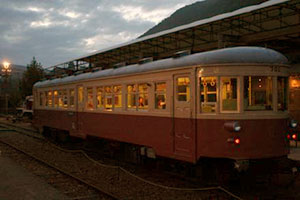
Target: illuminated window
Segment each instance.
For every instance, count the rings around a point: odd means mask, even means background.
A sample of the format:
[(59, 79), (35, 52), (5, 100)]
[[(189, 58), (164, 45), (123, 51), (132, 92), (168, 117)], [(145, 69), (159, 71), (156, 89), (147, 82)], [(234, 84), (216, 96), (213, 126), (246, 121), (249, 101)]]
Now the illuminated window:
[(148, 88), (147, 84), (139, 84), (138, 87), (138, 109), (148, 109)]
[(75, 93), (74, 89), (70, 89), (70, 100), (69, 104), (70, 102), (70, 107), (74, 107), (75, 101)]
[(83, 101), (83, 87), (81, 86), (82, 87), (78, 87), (78, 103), (82, 103)]
[(131, 109), (135, 109), (137, 108), (136, 105), (137, 104), (136, 99), (137, 89), (137, 85), (131, 84), (133, 85), (128, 85), (127, 88), (127, 108)]
[(226, 77), (222, 77), (221, 80), (221, 92), (222, 110), (225, 111), (237, 111), (237, 78)]
[(58, 91), (58, 105), (59, 107), (63, 107), (63, 93), (60, 89), (60, 91)]
[(300, 87), (300, 76), (290, 76), (290, 88), (293, 89), (299, 89)]
[(88, 110), (92, 110), (94, 109), (93, 98), (93, 88), (87, 88), (87, 96), (86, 107)]
[(164, 82), (160, 82), (162, 83), (155, 83), (155, 108), (158, 109), (166, 109), (166, 83)]
[(137, 84), (127, 85), (127, 108), (131, 109), (144, 110), (148, 109), (148, 88), (147, 84), (143, 84), (135, 85)]
[(177, 100), (180, 101), (186, 101), (186, 102), (190, 101), (190, 79), (187, 77), (179, 77), (181, 78), (177, 78)]
[(104, 106), (104, 94), (103, 87), (98, 87), (97, 90), (97, 108), (103, 108)]
[(286, 77), (278, 77), (277, 82), (277, 89), (278, 95), (277, 93), (278, 99), (278, 110), (285, 111), (283, 110), (287, 110), (287, 98), (288, 82), (288, 78)]
[(122, 106), (122, 87), (120, 86), (113, 86), (114, 98), (114, 108), (121, 108)]
[(216, 112), (217, 98), (217, 77), (201, 77), (200, 81), (201, 101), (201, 111), (204, 113), (212, 113)]
[(113, 98), (112, 87), (110, 86), (106, 86), (104, 87), (105, 97), (105, 102), (104, 100), (105, 109), (109, 111), (112, 111), (113, 105)]
[(245, 110), (253, 111), (266, 110), (272, 110), (272, 88), (273, 90), (272, 81), (272, 77), (260, 76), (246, 76), (248, 77), (244, 77), (244, 106)]
[(48, 93), (48, 97), (47, 102), (48, 100), (48, 106), (51, 107), (52, 107), (52, 100), (53, 96), (52, 98), (52, 93), (50, 90)]
[(58, 91), (54, 91), (53, 93), (54, 95), (54, 107), (58, 107)]
[(62, 93), (63, 104), (63, 108), (67, 108), (68, 106), (68, 99), (67, 90), (63, 90)]

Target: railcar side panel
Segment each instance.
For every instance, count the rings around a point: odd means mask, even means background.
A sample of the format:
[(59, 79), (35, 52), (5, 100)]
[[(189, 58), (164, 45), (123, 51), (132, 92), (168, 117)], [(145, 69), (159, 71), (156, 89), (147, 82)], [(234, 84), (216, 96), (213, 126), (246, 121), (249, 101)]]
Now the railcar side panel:
[[(135, 144), (140, 146), (144, 146), (153, 148), (157, 156), (167, 157), (190, 162), (195, 162), (194, 152), (195, 153), (194, 137), (189, 138), (189, 145), (185, 144), (184, 149), (185, 153), (175, 151), (174, 153), (173, 119), (169, 117), (146, 116), (102, 113), (82, 112), (77, 112), (81, 128), (79, 133), (74, 126), (72, 128), (72, 121), (76, 115), (68, 115), (69, 111), (36, 110), (35, 114), (35, 118), (38, 119), (37, 123), (41, 126), (45, 126), (69, 131), (71, 135), (84, 137), (88, 135), (106, 139)], [(186, 124), (187, 119), (179, 119), (181, 123)], [(53, 116), (53, 118), (49, 118), (49, 116)]]
[[(214, 157), (240, 159), (250, 159), (267, 158), (284, 156), (288, 153), (287, 144), (285, 140), (285, 130), (287, 130), (287, 119), (268, 119), (238, 120), (242, 128), (240, 132), (231, 132), (224, 129), (224, 124), (227, 120), (213, 119), (198, 119), (197, 128), (198, 132), (197, 151), (198, 159), (202, 156), (207, 157)], [(240, 137), (240, 144), (238, 145), (228, 141), (229, 138)]]

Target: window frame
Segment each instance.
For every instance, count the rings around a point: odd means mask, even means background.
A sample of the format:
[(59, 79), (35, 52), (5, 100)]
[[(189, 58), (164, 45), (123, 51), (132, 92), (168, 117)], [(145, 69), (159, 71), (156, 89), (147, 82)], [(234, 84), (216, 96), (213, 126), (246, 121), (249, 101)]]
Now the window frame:
[[(198, 76), (198, 88), (197, 93), (198, 98), (197, 100), (199, 104), (199, 108), (200, 114), (204, 114), (213, 115), (218, 114), (220, 110), (220, 76), (218, 75), (208, 74), (210, 75), (206, 75)], [(202, 92), (201, 87), (201, 83), (202, 83), (201, 79), (202, 77), (206, 78), (207, 77), (215, 77), (216, 79), (216, 92), (215, 90), (216, 96), (216, 102), (214, 103), (215, 105), (215, 112), (203, 112), (202, 103), (205, 103), (201, 101)]]
[[(162, 81), (157, 81), (153, 82), (153, 87), (154, 85), (153, 92), (153, 97), (154, 101), (153, 105), (153, 109), (157, 111), (167, 111), (168, 109), (168, 97), (167, 93), (168, 89), (168, 82), (165, 80), (160, 80)], [(165, 97), (165, 108), (163, 108), (161, 109), (156, 107), (156, 95), (164, 95)], [(166, 85), (165, 91), (157, 91), (156, 89), (156, 85), (159, 84), (160, 84), (163, 83)], [(149, 104), (148, 106), (150, 106)]]
[[(219, 75), (219, 95), (220, 93), (218, 100), (219, 98), (219, 112), (222, 113), (241, 113), (241, 108), (240, 104), (241, 100), (241, 77), (244, 77), (244, 75), (242, 76), (237, 76), (223, 75)], [(235, 78), (237, 83), (236, 91), (237, 93), (237, 100), (236, 98), (237, 104), (236, 102), (237, 109), (235, 110), (223, 110), (223, 102), (222, 98), (223, 93), (222, 88), (223, 82), (221, 81), (225, 79), (226, 78)]]

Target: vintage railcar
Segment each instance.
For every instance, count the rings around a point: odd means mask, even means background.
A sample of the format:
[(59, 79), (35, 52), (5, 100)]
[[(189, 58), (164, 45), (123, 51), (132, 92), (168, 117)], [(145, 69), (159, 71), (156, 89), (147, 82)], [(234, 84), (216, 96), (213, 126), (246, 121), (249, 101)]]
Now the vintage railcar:
[(271, 49), (256, 47), (235, 47), (182, 56), (175, 56), (171, 58), (98, 71), (38, 82), (34, 86), (34, 123), (42, 131), (51, 129), (62, 130), (72, 136), (84, 138), (91, 136), (135, 146), (143, 156), (169, 158), (195, 164), (201, 157), (216, 158), (224, 158), (232, 160), (245, 160), (283, 157), (288, 154), (287, 142), (285, 136), (290, 122), (288, 110), (288, 76), (289, 69), (288, 60), (281, 54)]

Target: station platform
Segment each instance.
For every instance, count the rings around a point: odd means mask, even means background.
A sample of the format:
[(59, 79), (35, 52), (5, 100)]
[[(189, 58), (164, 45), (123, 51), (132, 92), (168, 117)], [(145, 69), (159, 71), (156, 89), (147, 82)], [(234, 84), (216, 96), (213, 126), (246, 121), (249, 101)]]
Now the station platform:
[(64, 200), (68, 198), (51, 186), (36, 176), (27, 171), (12, 160), (8, 158), (4, 157), (0, 155), (0, 200), (39, 200), (43, 199), (44, 200)]

